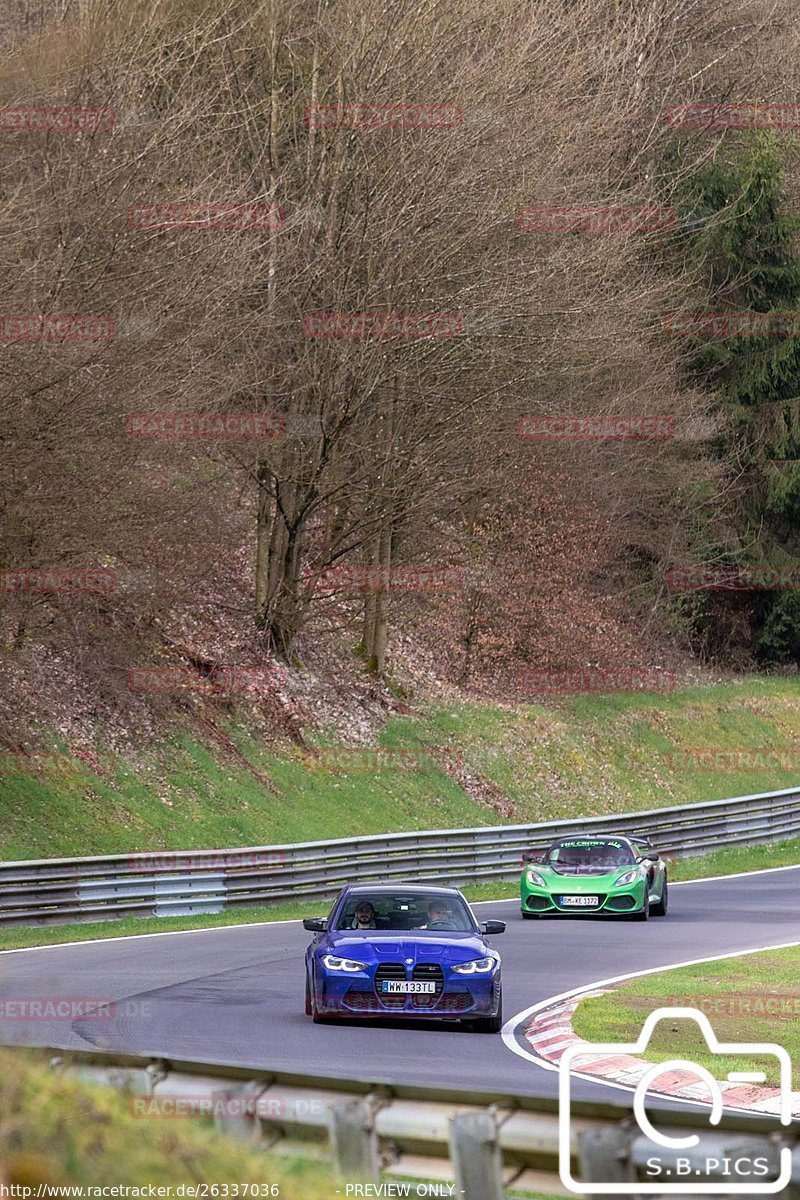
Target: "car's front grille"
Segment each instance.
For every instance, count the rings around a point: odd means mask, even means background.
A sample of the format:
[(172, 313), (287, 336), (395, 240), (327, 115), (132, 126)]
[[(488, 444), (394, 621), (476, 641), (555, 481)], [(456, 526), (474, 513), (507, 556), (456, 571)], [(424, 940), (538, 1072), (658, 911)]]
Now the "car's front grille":
[(378, 965), (375, 975), (375, 991), (381, 1002), (386, 1008), (397, 1009), (405, 1007), (407, 996), (403, 994), (392, 995), (382, 992), (382, 985), (385, 980), (403, 980), (407, 978), (404, 964), (397, 962), (385, 962)]
[(550, 900), (547, 897), (535, 895), (529, 895), (526, 900), (526, 907), (532, 910), (544, 910), (552, 907)]
[(605, 908), (613, 910), (622, 911), (633, 910), (636, 906), (636, 901), (635, 897), (628, 895), (622, 895), (615, 897), (611, 897), (607, 902)]
[(412, 980), (433, 981), (435, 985), (435, 992), (431, 993), (412, 995), (411, 1000), (414, 1008), (431, 1008), (436, 1005), (444, 986), (444, 974), (441, 966), (437, 963), (418, 963), (413, 967)]

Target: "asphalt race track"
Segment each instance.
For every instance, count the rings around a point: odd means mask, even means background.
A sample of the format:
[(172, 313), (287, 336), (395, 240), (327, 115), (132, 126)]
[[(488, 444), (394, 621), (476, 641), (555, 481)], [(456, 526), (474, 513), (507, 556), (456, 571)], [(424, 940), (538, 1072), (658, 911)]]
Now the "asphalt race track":
[[(500, 1036), (416, 1022), (402, 1025), (379, 1021), (316, 1026), (303, 1013), (303, 951), (310, 937), (296, 921), (0, 953), (0, 998), (89, 997), (117, 1000), (113, 1018), (57, 1021), (0, 1018), (0, 1042), (66, 1048), (101, 1048), (334, 1076), (556, 1096), (558, 1076), (509, 1051)], [(582, 917), (523, 922), (516, 902), (506, 901), (474, 906), (481, 916), (508, 920), (507, 933), (492, 941), (503, 955), (505, 1020), (554, 994), (626, 972), (800, 940), (800, 867), (672, 886), (669, 916), (644, 923)], [(576, 1081), (575, 1096), (618, 1100), (622, 1094), (587, 1081)], [(309, 905), (308, 915), (322, 915), (328, 905)]]

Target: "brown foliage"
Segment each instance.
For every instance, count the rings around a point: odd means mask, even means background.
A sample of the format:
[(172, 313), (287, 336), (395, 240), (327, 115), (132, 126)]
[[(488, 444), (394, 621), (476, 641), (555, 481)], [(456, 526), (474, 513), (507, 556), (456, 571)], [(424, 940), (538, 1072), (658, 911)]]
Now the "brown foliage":
[[(112, 341), (3, 342), (0, 358), (0, 567), (107, 566), (119, 571), (120, 587), (105, 605), (54, 597), (4, 598), (3, 638), (10, 677), (35, 645), (61, 649), (106, 708), (132, 703), (123, 686), (126, 668), (159, 652), (153, 630), (171, 630), (177, 645), (256, 659), (273, 650), (289, 658), (326, 630), (362, 630), (366, 657), (380, 674), (391, 623), (406, 620), (423, 635), (439, 626), (426, 600), (327, 597), (314, 586), (315, 572), (336, 563), (460, 563), (473, 573), (458, 616), (456, 673), (467, 683), (479, 661), (549, 661), (551, 639), (574, 657), (602, 656), (594, 621), (597, 598), (613, 596), (615, 630), (635, 642), (651, 636), (660, 570), (681, 552), (694, 501), (689, 484), (724, 490), (696, 438), (658, 446), (520, 443), (515, 422), (524, 413), (703, 415), (700, 399), (680, 386), (675, 348), (660, 322), (694, 283), (666, 252), (662, 234), (525, 233), (514, 220), (525, 205), (669, 205), (679, 184), (663, 114), (668, 105), (706, 97), (791, 98), (798, 69), (788, 3), (704, 0), (425, 1), (412, 7), (359, 0), (313, 5), (291, 0), (82, 0), (78, 7), (19, 0), (1, 28), (8, 52), (0, 76), (0, 105), (105, 105), (118, 114), (113, 131), (80, 134), (4, 133), (15, 150), (0, 169), (0, 239), (7, 314), (106, 314), (117, 323)], [(141, 412), (282, 413), (294, 432), (279, 442), (138, 440), (126, 436), (126, 418)], [(130, 228), (129, 206), (164, 202), (281, 205), (284, 228), (257, 232)], [(452, 338), (315, 338), (304, 335), (303, 317), (313, 312), (458, 312), (464, 331)], [(304, 119), (309, 105), (361, 102), (460, 105), (465, 120), (455, 129), (313, 130)], [(683, 170), (717, 150), (718, 136), (688, 138)]]

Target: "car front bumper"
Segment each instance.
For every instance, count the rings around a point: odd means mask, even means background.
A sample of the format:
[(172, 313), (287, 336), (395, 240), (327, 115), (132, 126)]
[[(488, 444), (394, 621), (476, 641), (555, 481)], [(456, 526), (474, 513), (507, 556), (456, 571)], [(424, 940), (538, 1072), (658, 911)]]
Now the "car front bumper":
[[(592, 914), (615, 915), (623, 916), (642, 911), (645, 903), (645, 880), (638, 880), (629, 885), (609, 889), (605, 886), (599, 887), (596, 893), (570, 892), (568, 884), (557, 892), (525, 882), (521, 883), (521, 912), (539, 915), (559, 915), (568, 916)], [(596, 896), (597, 902), (593, 904), (578, 904), (569, 902), (569, 897), (582, 896)]]
[(445, 970), (442, 979), (436, 980), (437, 988), (434, 993), (404, 994), (386, 994), (381, 989), (382, 980), (375, 978), (376, 970), (345, 974), (323, 970), (315, 979), (317, 1009), (322, 1015), (361, 1016), (436, 1019), (457, 1019), (463, 1017), (488, 1017), (497, 1015), (501, 993), (501, 973), (499, 968), (487, 976), (466, 976)]

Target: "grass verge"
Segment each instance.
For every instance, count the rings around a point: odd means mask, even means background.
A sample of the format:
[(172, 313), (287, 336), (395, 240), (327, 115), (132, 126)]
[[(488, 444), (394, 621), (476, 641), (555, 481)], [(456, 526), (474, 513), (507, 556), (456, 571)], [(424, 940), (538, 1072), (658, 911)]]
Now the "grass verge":
[(706, 855), (677, 858), (670, 867), (670, 879), (674, 881), (685, 881), (718, 875), (726, 875), (750, 871), (793, 866), (800, 863), (800, 837), (766, 845), (732, 847), (718, 850)]
[[(135, 752), (117, 763), (113, 777), (102, 778), (82, 764), (60, 775), (20, 772), (18, 759), (0, 757), (0, 857), (6, 860), (276, 844), (384, 832), (531, 822), (684, 804), (796, 785), (795, 748), (800, 746), (800, 715), (796, 681), (751, 677), (731, 684), (666, 692), (571, 696), (513, 708), (474, 702), (427, 705), (413, 716), (391, 719), (380, 733), (379, 749), (418, 752), (424, 766), (414, 769), (372, 768), (368, 757), (353, 757), (350, 766), (327, 769), (293, 745), (263, 744), (230, 718), (227, 731), (252, 767), (271, 782), (272, 791), (238, 761), (185, 735)], [(751, 752), (753, 760), (732, 759), (738, 770), (698, 770), (675, 756), (696, 749)], [(454, 755), (463, 757), (464, 771), (452, 770)], [(53, 750), (68, 751), (53, 738)], [(458, 782), (469, 778), (469, 794)], [(330, 747), (318, 736), (318, 750)]]
[[(0, 929), (0, 951), (68, 942), (220, 927), (241, 924), (300, 919), (305, 916), (324, 915), (328, 907), (328, 901), (299, 900), (267, 906), (242, 906), (217, 914), (162, 918), (130, 918), (86, 924), (69, 924), (39, 927), (19, 926)], [(736, 848), (696, 857), (677, 860), (670, 866), (671, 880), (693, 879), (775, 867), (791, 866), (800, 863), (800, 838), (772, 845)], [(517, 900), (518, 892), (515, 883), (498, 881), (482, 884), (466, 885), (462, 890), (470, 901)]]
[[(800, 946), (709, 962), (647, 975), (623, 984), (604, 995), (581, 1000), (572, 1023), (578, 1035), (592, 1042), (629, 1042), (635, 1040), (647, 1015), (659, 1007), (684, 1006), (698, 1009), (708, 1017), (718, 1039), (723, 1042), (770, 1042), (784, 1046), (793, 1061), (793, 1088), (800, 1091)], [(644, 1058), (655, 1063), (679, 1056), (706, 1067), (718, 1079), (724, 1080), (729, 1071), (763, 1070), (767, 1076), (766, 1086), (779, 1086), (775, 1059), (714, 1055), (709, 1050), (695, 1021), (668, 1019), (658, 1023)]]
[[(336, 1186), (328, 1169), (316, 1163), (268, 1155), (231, 1140), (215, 1129), (209, 1119), (163, 1120), (134, 1117), (126, 1096), (113, 1088), (87, 1084), (49, 1069), (35, 1052), (0, 1050), (0, 1111), (3, 1115), (0, 1184), (32, 1189), (35, 1196), (38, 1185), (114, 1186), (229, 1184), (278, 1185), (281, 1200), (331, 1200)], [(25, 1195), (19, 1190), (9, 1195)]]
[[(39, 1188), (47, 1195), (47, 1188), (130, 1188), (129, 1196), (147, 1195), (149, 1187), (174, 1190), (183, 1184), (187, 1190), (207, 1184), (206, 1196), (243, 1196), (245, 1185), (249, 1185), (248, 1195), (279, 1196), (281, 1200), (333, 1200), (344, 1195), (344, 1183), (327, 1165), (311, 1160), (259, 1151), (224, 1134), (207, 1118), (168, 1119), (136, 1115), (129, 1095), (109, 1086), (87, 1083), (49, 1068), (39, 1052), (0, 1049), (0, 1111), (2, 1115), (0, 1169), (0, 1186), (11, 1196), (35, 1196)], [(416, 1176), (401, 1176), (409, 1180), (413, 1196), (420, 1179)], [(530, 1200), (553, 1200), (538, 1193), (525, 1193)]]

